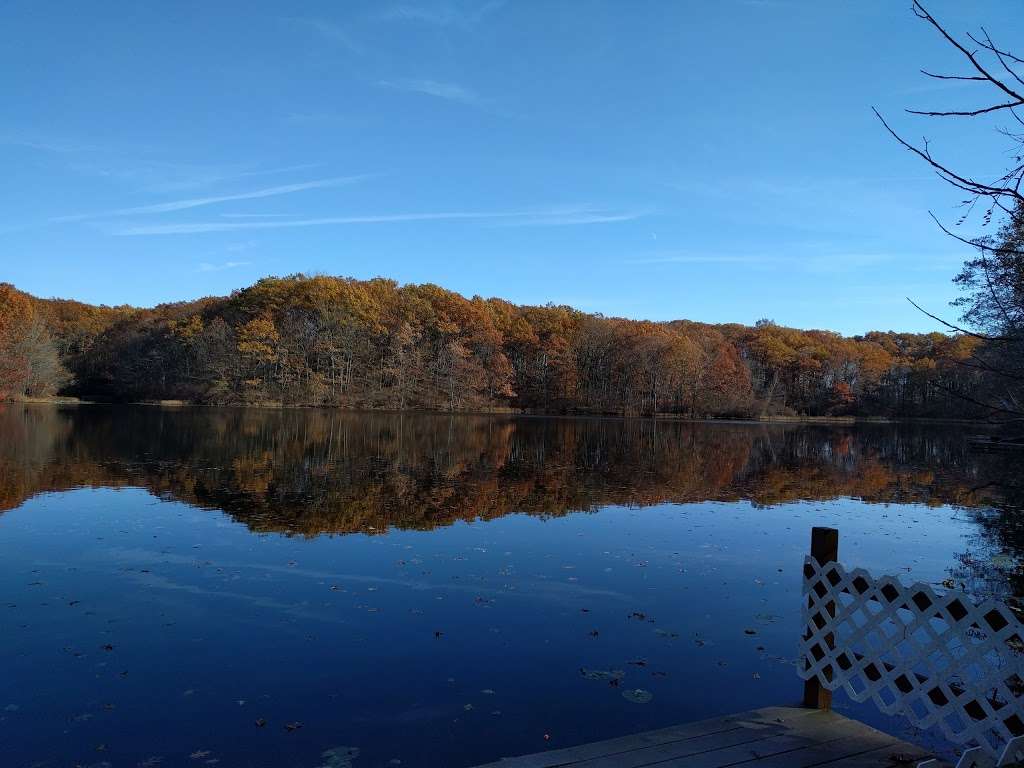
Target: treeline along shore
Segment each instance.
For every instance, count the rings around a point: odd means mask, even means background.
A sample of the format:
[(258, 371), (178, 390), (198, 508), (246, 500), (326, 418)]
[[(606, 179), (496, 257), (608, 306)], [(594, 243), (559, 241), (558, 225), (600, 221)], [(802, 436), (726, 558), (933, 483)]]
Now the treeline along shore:
[(879, 331), (849, 338), (830, 331), (791, 329), (766, 320), (753, 325), (628, 320), (585, 313), (566, 306), (521, 306), (499, 299), (467, 298), (432, 284), (400, 285), (392, 280), (298, 275), (263, 279), (230, 295), (144, 308), (96, 306), (70, 300), (36, 298), (8, 284), (0, 284), (0, 396), (14, 399), (58, 394), (114, 401), (175, 400), (207, 404), (283, 404), (377, 409), (472, 410), (511, 409), (529, 412), (634, 415), (671, 414), (690, 417), (853, 416), (968, 418), (985, 415), (960, 394), (981, 402), (987, 382), (969, 362), (984, 342), (972, 336)]

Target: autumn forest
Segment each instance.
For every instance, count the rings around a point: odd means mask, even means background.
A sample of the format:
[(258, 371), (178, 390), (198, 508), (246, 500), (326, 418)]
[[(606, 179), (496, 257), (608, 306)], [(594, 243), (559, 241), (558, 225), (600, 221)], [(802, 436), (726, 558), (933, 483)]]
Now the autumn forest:
[(787, 329), (765, 319), (754, 326), (628, 320), (584, 313), (567, 306), (520, 306), (498, 299), (468, 298), (434, 285), (401, 285), (391, 280), (298, 275), (263, 279), (228, 296), (143, 308), (94, 306), (70, 300), (40, 299), (0, 283), (0, 393), (9, 398), (70, 395), (105, 401), (177, 400), (206, 404), (273, 404), (457, 411), (514, 409), (527, 412), (700, 417), (818, 416), (949, 417), (981, 416), (958, 392), (982, 392), (986, 384), (969, 362), (984, 341), (970, 335), (875, 332), (849, 338), (827, 331)]

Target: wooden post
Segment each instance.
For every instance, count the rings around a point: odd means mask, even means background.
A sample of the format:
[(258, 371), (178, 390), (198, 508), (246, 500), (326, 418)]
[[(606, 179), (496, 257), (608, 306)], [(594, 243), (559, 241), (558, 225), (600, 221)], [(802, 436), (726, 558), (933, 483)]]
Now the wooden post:
[[(811, 555), (821, 567), (830, 562), (838, 561), (839, 532), (836, 528), (820, 527), (813, 527), (811, 541)], [(832, 703), (832, 692), (822, 686), (817, 677), (805, 681), (803, 701), (804, 706), (819, 709), (830, 710)], [(825, 642), (830, 648), (834, 647), (835, 638), (833, 632), (825, 635)], [(835, 617), (835, 602), (830, 602), (826, 604), (826, 612), (831, 616)], [(831, 680), (831, 670), (826, 670), (826, 676)]]

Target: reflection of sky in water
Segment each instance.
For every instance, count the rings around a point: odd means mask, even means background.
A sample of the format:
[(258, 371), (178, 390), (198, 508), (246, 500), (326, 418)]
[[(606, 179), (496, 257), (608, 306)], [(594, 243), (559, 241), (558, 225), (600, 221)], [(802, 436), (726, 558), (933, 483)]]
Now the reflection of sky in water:
[[(871, 505), (844, 499), (756, 508), (745, 502), (615, 508), (547, 520), (520, 515), (420, 532), (305, 538), (253, 533), (223, 514), (156, 499), (141, 489), (77, 491), (41, 495), (0, 517), (3, 683), (0, 689), (0, 765), (131, 764), (161, 755), (164, 765), (199, 765), (212, 758), (233, 766), (319, 766), (330, 762), (320, 754), (339, 745), (359, 747), (353, 766), (466, 765), (760, 706), (797, 702), (802, 686), (792, 666), (799, 631), (800, 568), (813, 524), (840, 528), (842, 560), (880, 573), (904, 570), (904, 578), (939, 582), (967, 549), (975, 527), (951, 507)], [(837, 700), (838, 708), (880, 727), (900, 727), (866, 707)], [(625, 675), (582, 675), (581, 668)]]

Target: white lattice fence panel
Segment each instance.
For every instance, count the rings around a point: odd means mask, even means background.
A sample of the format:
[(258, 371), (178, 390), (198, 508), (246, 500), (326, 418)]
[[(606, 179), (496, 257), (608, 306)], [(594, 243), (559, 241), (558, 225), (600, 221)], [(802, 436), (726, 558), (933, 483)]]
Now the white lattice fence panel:
[(1012, 738), (1024, 733), (1024, 626), (1004, 604), (989, 600), (976, 604), (961, 592), (938, 593), (929, 585), (917, 583), (907, 587), (891, 576), (875, 578), (862, 568), (849, 571), (834, 561), (820, 566), (814, 558), (807, 556), (804, 567), (804, 633), (800, 647), (805, 663), (799, 672), (804, 679), (816, 677), (827, 690), (843, 689), (858, 703), (871, 699), (884, 713), (905, 715), (918, 728), (938, 727), (953, 743), (976, 745), (995, 755)]

